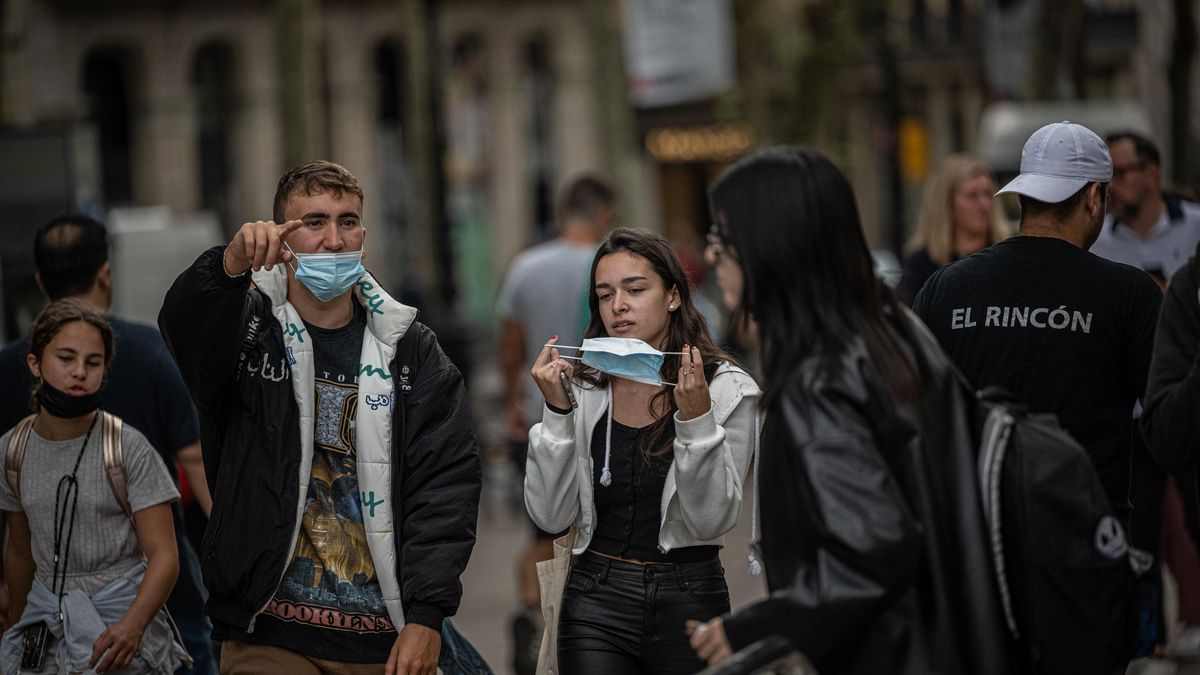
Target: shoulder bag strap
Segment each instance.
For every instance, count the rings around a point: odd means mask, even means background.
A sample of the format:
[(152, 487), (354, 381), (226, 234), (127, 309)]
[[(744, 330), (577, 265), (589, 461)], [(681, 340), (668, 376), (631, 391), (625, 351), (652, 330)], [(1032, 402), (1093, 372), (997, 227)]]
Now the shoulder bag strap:
[(20, 475), (28, 440), (36, 414), (31, 414), (20, 421), (14, 428), (6, 448), (4, 465), (6, 481), (18, 500), (20, 499)]

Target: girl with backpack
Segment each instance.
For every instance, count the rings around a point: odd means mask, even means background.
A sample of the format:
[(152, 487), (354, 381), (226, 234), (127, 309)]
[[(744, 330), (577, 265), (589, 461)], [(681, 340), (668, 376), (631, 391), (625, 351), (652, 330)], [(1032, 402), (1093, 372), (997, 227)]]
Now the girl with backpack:
[[(694, 304), (682, 264), (663, 236), (644, 231), (617, 228), (602, 243), (593, 260), (587, 294), (590, 317), (579, 361), (551, 338), (530, 371), (546, 402), (542, 421), (530, 430), (524, 499), (533, 521), (551, 533), (571, 528), (573, 565), (566, 580), (557, 622), (549, 622), (537, 671), (577, 675), (694, 673), (704, 666), (688, 646), (685, 621), (710, 619), (729, 610), (729, 595), (718, 553), (723, 535), (735, 526), (742, 505), (743, 481), (753, 453), (758, 387), (747, 374), (714, 345)], [(608, 344), (616, 351), (592, 351)], [(543, 603), (558, 601), (544, 592)]]
[(1010, 672), (1009, 647), (992, 573), (979, 493), (967, 398), (947, 358), (921, 324), (875, 276), (850, 184), (829, 159), (805, 147), (780, 147), (760, 151), (733, 165), (710, 189), (714, 223), (706, 253), (730, 309), (744, 309), (757, 324), (766, 383), (759, 474), (762, 552), (770, 595), (737, 613), (691, 627), (692, 643), (700, 657), (715, 664), (757, 641), (779, 635), (823, 673), (961, 673), (994, 674)]
[(179, 570), (170, 505), (179, 495), (161, 459), (141, 433), (99, 409), (104, 375), (114, 356), (113, 332), (104, 316), (70, 299), (55, 301), (39, 314), (32, 328), (27, 361), (36, 383), (33, 395), (37, 412), (0, 437), (0, 447), (5, 453), (5, 480), (0, 483), (0, 509), (6, 511), (9, 533), (5, 570), (10, 596), (9, 618), (13, 625), (0, 640), (0, 669), (4, 672), (115, 672), (168, 674), (189, 661), (163, 608)]

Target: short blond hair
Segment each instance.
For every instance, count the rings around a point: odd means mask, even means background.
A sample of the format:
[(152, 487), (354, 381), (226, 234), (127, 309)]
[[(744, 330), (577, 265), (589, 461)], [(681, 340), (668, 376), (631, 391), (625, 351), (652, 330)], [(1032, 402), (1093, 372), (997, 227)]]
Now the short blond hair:
[[(925, 249), (933, 262), (940, 266), (947, 265), (952, 261), (954, 253), (954, 228), (952, 206), (955, 190), (965, 181), (982, 174), (991, 175), (989, 167), (979, 159), (966, 154), (955, 154), (947, 157), (940, 163), (935, 173), (926, 183), (916, 229), (907, 246), (909, 250)], [(1007, 238), (1010, 234), (997, 203), (993, 208), (989, 232), (989, 245)]]

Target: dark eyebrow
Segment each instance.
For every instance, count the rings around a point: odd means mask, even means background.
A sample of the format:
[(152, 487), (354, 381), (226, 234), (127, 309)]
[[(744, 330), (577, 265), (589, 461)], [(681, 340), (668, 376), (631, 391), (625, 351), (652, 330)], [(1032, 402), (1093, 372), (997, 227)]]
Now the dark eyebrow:
[(344, 212), (339, 215), (339, 219), (349, 218), (358, 219), (361, 217), (357, 213), (351, 212)]
[(78, 352), (74, 349), (69, 347), (62, 346), (54, 349), (56, 353), (62, 353), (64, 352), (70, 354), (75, 354)]
[(320, 219), (326, 219), (330, 216), (323, 212), (310, 212), (301, 217), (301, 220)]
[[(621, 279), (621, 284), (627, 284), (642, 281), (646, 281), (648, 277), (640, 276), (632, 276)], [(610, 284), (603, 282), (596, 284), (596, 289), (607, 288), (611, 288)]]

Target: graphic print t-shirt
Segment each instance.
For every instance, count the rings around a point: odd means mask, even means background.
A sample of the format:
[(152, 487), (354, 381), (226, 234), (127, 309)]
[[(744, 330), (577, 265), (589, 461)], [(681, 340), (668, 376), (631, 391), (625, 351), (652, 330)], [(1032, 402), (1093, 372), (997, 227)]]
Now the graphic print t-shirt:
[(303, 654), (344, 662), (385, 663), (398, 634), (386, 611), (365, 533), (362, 509), (374, 507), (363, 503), (357, 480), (355, 430), (360, 355), (365, 327), (365, 315), (357, 305), (355, 317), (346, 327), (329, 330), (305, 324), (306, 336), (313, 341), (315, 369), (314, 454), (305, 510), (292, 560), (270, 603), (257, 622), (250, 640), (278, 645)]
[(1161, 295), (1153, 281), (1141, 270), (1097, 257), (1065, 241), (1046, 237), (1015, 236), (936, 272), (924, 286), (913, 307), (976, 390), (998, 384), (1016, 395), (1034, 412), (1056, 414), (1060, 423), (1088, 452), (1114, 508), (1121, 514), (1128, 510), (1132, 417), (1135, 401), (1144, 395)]

